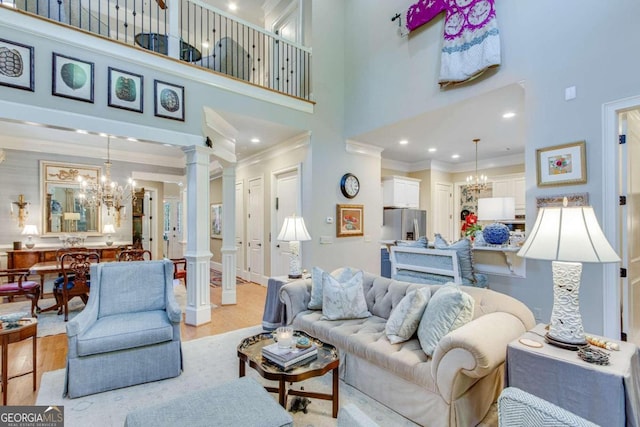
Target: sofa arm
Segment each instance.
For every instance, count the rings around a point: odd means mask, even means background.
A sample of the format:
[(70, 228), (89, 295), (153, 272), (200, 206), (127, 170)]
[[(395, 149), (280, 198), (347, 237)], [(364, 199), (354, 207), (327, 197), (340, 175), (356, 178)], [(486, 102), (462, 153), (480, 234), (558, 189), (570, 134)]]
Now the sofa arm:
[(291, 324), (295, 316), (299, 313), (306, 310), (310, 300), (312, 279), (302, 279), (291, 282), (281, 287), (279, 296), (280, 300), (285, 306), (286, 319), (288, 324)]
[[(494, 312), (482, 316), (451, 332), (441, 339), (434, 352), (433, 357), (431, 371), (439, 392), (444, 400), (450, 403), (465, 392), (475, 381), (461, 381), (457, 379), (458, 375), (479, 379), (489, 374), (505, 362), (507, 345), (525, 332), (527, 328), (521, 319), (511, 314), (504, 312)], [(465, 388), (459, 391), (454, 388)]]

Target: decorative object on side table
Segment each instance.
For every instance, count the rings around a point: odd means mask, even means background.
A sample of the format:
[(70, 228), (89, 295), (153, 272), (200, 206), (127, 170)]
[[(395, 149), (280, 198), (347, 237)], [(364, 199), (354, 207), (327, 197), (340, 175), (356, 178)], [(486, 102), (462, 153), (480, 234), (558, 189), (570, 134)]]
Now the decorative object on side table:
[(486, 225), (483, 230), (483, 236), (486, 243), (496, 245), (503, 245), (507, 243), (509, 239), (509, 228), (504, 224), (498, 222), (500, 220), (513, 220), (515, 217), (515, 199), (512, 197), (496, 197), (492, 198), (484, 198), (478, 199), (478, 220), (492, 220), (497, 222)]
[(106, 245), (110, 247), (113, 243), (112, 236), (116, 232), (113, 224), (106, 224), (103, 229), (103, 234), (107, 235)]
[(21, 320), (27, 319), (27, 322), (31, 322), (31, 318), (29, 312), (15, 312), (17, 313), (12, 313), (4, 315), (0, 315), (0, 329), (13, 329), (18, 327), (22, 325)]
[(302, 217), (294, 216), (285, 217), (282, 228), (276, 240), (289, 242), (290, 256), (289, 273), (288, 277), (292, 279), (302, 278), (302, 274), (300, 268), (299, 250), (300, 246), (300, 241), (308, 241), (312, 239), (306, 228), (304, 221)]
[(540, 209), (534, 226), (518, 255), (525, 258), (552, 260), (554, 291), (554, 300), (549, 330), (545, 337), (549, 343), (568, 349), (575, 350), (587, 344), (585, 337), (579, 306), (579, 291), (582, 268), (582, 262), (602, 263), (619, 262), (620, 259), (607, 240), (599, 225), (592, 207), (568, 207), (563, 207), (549, 207)]
[(35, 245), (33, 241), (33, 237), (34, 235), (38, 235), (38, 230), (36, 225), (25, 225), (24, 230), (23, 228), (22, 234), (27, 236), (27, 242), (26, 240), (25, 245), (28, 249), (32, 249)]

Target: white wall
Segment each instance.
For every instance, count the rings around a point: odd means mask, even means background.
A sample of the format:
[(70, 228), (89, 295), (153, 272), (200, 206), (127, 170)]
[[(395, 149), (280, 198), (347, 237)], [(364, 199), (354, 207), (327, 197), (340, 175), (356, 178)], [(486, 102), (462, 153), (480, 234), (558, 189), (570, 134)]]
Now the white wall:
[[(635, 22), (640, 13), (640, 1), (625, 0), (612, 4), (595, 0), (570, 0), (559, 2), (548, 0), (514, 2), (506, 0), (495, 0), (502, 45), (502, 64), (497, 70), (469, 84), (443, 89), (437, 83), (443, 22), (441, 17), (417, 30), (408, 38), (397, 37), (395, 24), (389, 18), (410, 2), (389, 2), (382, 0), (350, 0), (347, 7), (346, 49), (350, 54), (346, 57), (347, 75), (345, 104), (347, 113), (346, 132), (348, 136), (362, 134), (384, 124), (391, 123), (516, 82), (525, 84), (526, 144), (527, 218), (530, 227), (536, 216), (535, 196), (589, 191), (589, 198), (601, 222), (604, 214), (602, 187), (603, 170), (601, 166), (603, 154), (601, 112), (603, 103), (640, 94), (637, 71), (640, 66), (640, 57), (631, 53), (636, 40), (640, 39), (640, 28)], [(536, 187), (535, 149), (585, 139), (587, 142), (588, 184), (544, 189)], [(551, 263), (527, 260), (527, 279), (491, 284), (495, 289), (515, 296), (533, 307), (541, 307), (543, 319), (550, 317), (552, 301)], [(585, 329), (600, 334), (603, 326), (603, 300), (602, 267), (598, 265), (584, 265), (580, 299)], [(563, 95), (567, 86), (577, 86), (577, 98), (566, 102)], [(608, 216), (615, 213), (615, 206), (607, 206)]]

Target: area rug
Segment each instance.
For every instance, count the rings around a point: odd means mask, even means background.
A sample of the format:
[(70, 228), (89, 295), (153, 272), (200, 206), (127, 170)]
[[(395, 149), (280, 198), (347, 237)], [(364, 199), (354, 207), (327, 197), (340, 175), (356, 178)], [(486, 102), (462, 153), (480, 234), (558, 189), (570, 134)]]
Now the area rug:
[[(64, 405), (65, 427), (96, 425), (105, 426), (123, 426), (127, 412), (153, 404), (161, 403), (196, 390), (212, 387), (236, 379), (238, 374), (237, 344), (245, 337), (261, 332), (261, 326), (257, 326), (186, 342), (183, 342), (184, 370), (180, 376), (170, 379), (111, 391), (74, 399), (62, 398), (65, 371), (63, 369), (43, 373), (35, 405)], [(416, 426), (413, 423), (357, 390), (341, 382), (340, 387), (340, 407), (352, 403), (356, 405), (381, 426)], [(307, 415), (302, 412), (292, 413), (295, 426), (319, 427), (336, 425), (336, 419), (331, 417), (331, 402), (312, 398)], [(304, 386), (307, 391), (331, 392), (331, 373), (321, 377), (294, 384), (294, 386)], [(247, 367), (246, 374), (263, 383), (268, 383), (251, 368)], [(275, 400), (278, 395), (272, 394)]]
[[(214, 269), (210, 269), (210, 285), (214, 287), (221, 287), (222, 285), (222, 273), (219, 271)], [(246, 283), (248, 283), (248, 281), (236, 276), (236, 285), (240, 285)]]
[[(46, 312), (42, 312), (38, 314), (38, 324), (37, 337), (41, 337), (66, 333), (66, 326), (67, 322), (64, 321), (64, 315), (58, 315), (56, 310)], [(30, 313), (31, 305), (31, 301), (21, 301), (17, 302), (0, 304), (0, 315), (19, 312)], [(187, 296), (185, 287), (182, 283), (174, 284), (174, 294), (178, 303), (184, 312), (186, 305)], [(85, 305), (80, 299), (76, 297), (69, 301), (69, 320), (72, 319), (84, 309)], [(47, 298), (39, 300), (38, 306), (42, 309), (55, 305), (55, 298)]]

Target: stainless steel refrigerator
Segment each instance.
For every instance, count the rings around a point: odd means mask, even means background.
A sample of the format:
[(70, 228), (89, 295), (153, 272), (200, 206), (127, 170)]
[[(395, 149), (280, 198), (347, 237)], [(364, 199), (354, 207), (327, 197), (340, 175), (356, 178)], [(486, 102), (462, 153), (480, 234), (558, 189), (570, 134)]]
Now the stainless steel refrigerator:
[(392, 209), (384, 209), (382, 233), (382, 240), (416, 240), (420, 237), (426, 235), (426, 210), (410, 209), (405, 208), (399, 209), (390, 208)]

